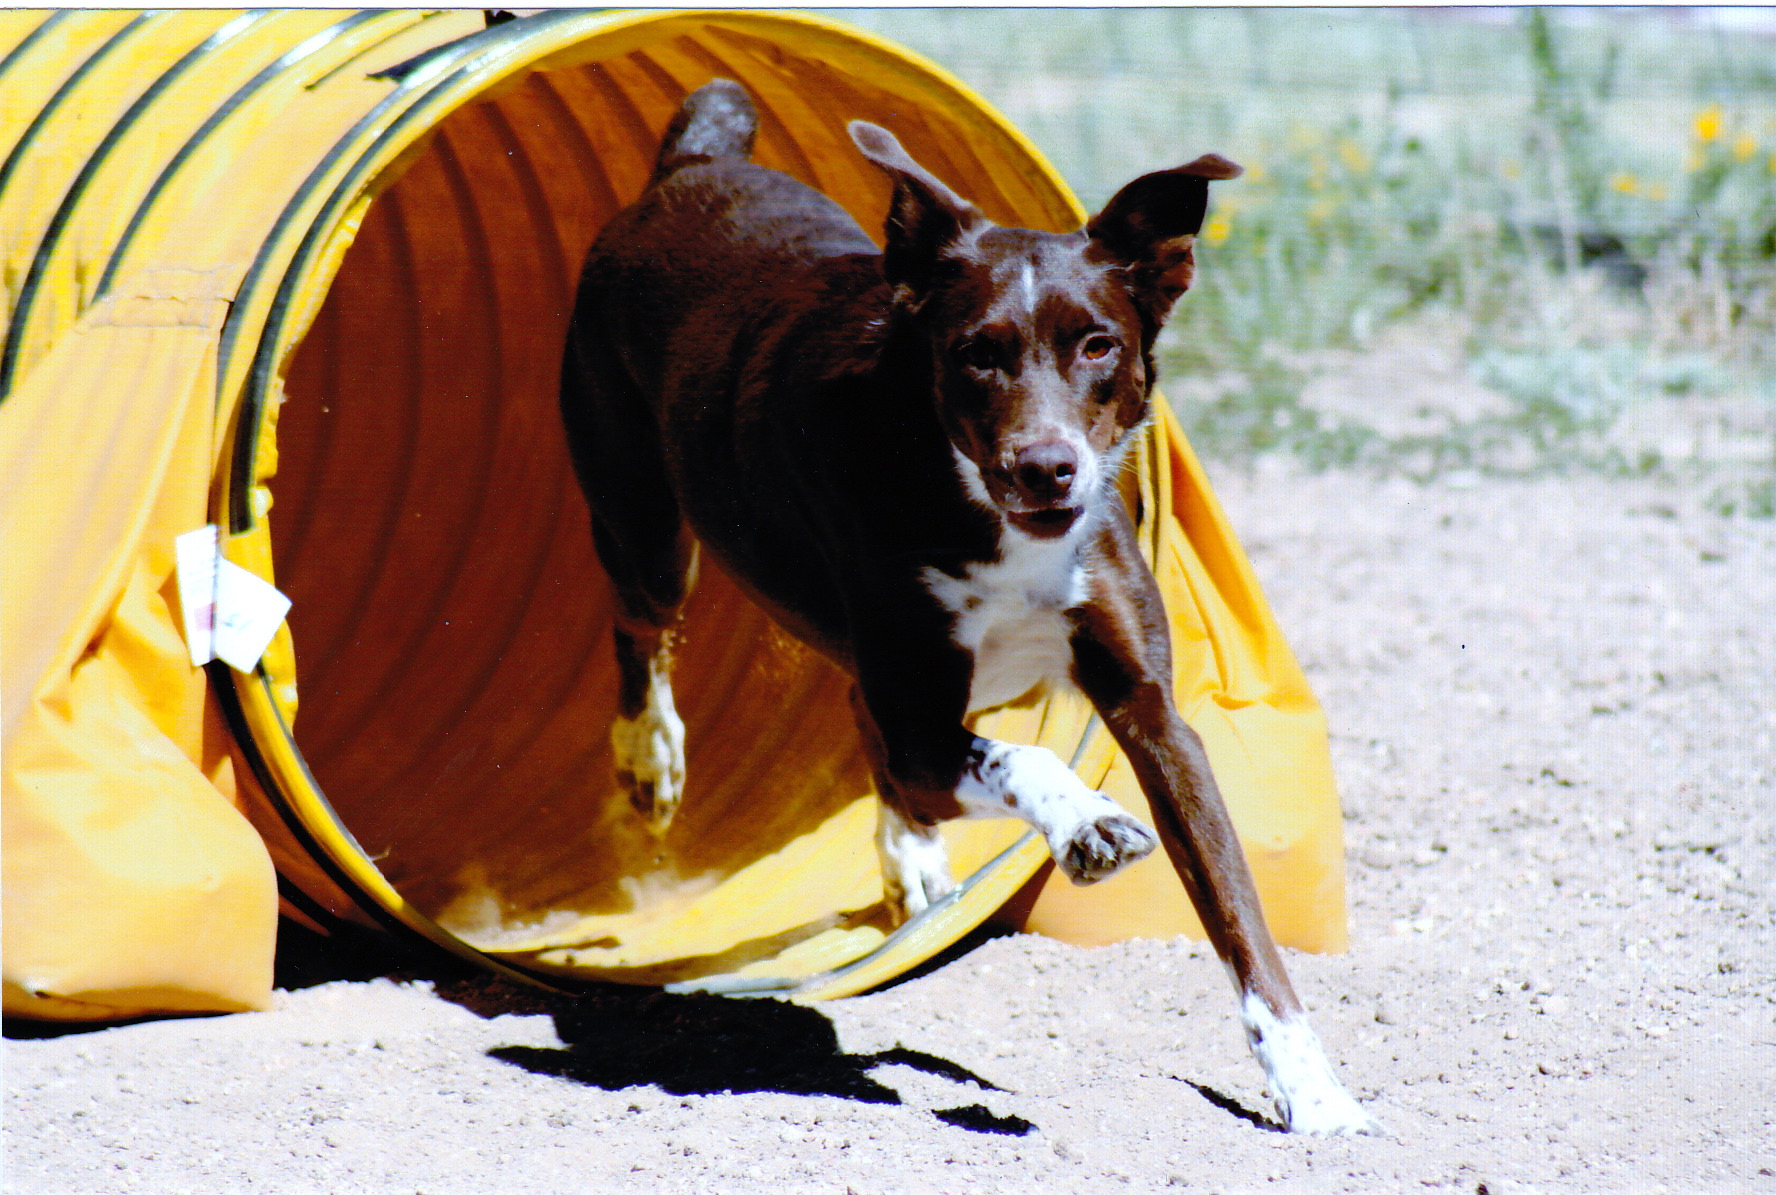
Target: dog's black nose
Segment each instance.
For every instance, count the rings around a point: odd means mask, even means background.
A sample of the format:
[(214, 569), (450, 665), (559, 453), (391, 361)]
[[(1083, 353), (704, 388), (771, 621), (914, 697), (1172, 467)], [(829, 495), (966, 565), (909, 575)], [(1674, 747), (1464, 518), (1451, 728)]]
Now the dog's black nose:
[(1079, 471), (1079, 459), (1074, 447), (1063, 441), (1056, 440), (1036, 444), (1019, 451), (1015, 459), (1013, 473), (1019, 488), (1029, 500), (1041, 502), (1058, 502), (1067, 496)]

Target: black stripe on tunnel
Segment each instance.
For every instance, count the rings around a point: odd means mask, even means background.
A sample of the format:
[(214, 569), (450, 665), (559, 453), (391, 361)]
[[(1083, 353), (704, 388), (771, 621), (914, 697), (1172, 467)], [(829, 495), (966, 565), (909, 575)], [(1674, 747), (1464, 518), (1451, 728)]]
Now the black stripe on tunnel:
[[(191, 68), (271, 14), (269, 10), (254, 10), (236, 17), (179, 58), (142, 93), (106, 133), (70, 185), (42, 237), (14, 306), (4, 352), (0, 357), (0, 402), (9, 392), (46, 267), (61, 242), (62, 235), (91, 182), (110, 157), (112, 151), (166, 91)], [(76, 72), (79, 77), (138, 23), (133, 22)], [(35, 121), (20, 146), (21, 150), (41, 126)], [(38, 117), (52, 110), (55, 100)]]
[(165, 166), (144, 196), (113, 250), (95, 290), (94, 303), (102, 300), (111, 290), (116, 274), (153, 206), (181, 168), (198, 149), (206, 143), (227, 118), (271, 82), (353, 29), (384, 14), (374, 10), (364, 10), (314, 34), (267, 66), (237, 90), (211, 114)]

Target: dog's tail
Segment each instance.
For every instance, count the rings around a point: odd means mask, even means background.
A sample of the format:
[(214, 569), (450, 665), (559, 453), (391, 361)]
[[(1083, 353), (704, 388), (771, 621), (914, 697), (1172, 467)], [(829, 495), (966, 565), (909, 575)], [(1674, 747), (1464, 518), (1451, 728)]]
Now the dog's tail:
[(722, 157), (749, 158), (758, 132), (758, 118), (750, 97), (741, 85), (729, 79), (716, 78), (687, 97), (667, 128), (654, 173), (656, 181), (690, 162)]

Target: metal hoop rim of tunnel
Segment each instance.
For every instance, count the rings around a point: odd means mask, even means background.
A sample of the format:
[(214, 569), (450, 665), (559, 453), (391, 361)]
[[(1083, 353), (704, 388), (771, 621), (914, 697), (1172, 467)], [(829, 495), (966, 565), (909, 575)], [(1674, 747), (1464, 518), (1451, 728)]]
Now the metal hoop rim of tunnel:
[[(262, 441), (271, 437), (279, 372), (305, 333), (300, 313), (312, 314), (343, 261), (361, 214), (423, 146), (428, 133), (451, 113), (550, 58), (608, 39), (607, 55), (624, 52), (624, 34), (640, 35), (639, 46), (680, 26), (716, 24), (760, 34), (794, 28), (802, 38), (823, 39), (949, 105), (998, 138), (1082, 221), (1077, 201), (1034, 146), (981, 98), (941, 68), (881, 38), (825, 19), (801, 14), (557, 11), (498, 24), (427, 52), (381, 76), (395, 85), (339, 138), (288, 201), (246, 273), (223, 331), (215, 365), (219, 410), (233, 412), (212, 488), (212, 517), (225, 529), (224, 552), (245, 566), (270, 557), (258, 469)], [(481, 967), (541, 986), (565, 991), (572, 981), (497, 959), (465, 942), (405, 901), (343, 824), (305, 763), (276, 695), (277, 686), (294, 681), (270, 658), (249, 675), (218, 666), (227, 677), (224, 705), (249, 764), (284, 822), (352, 901), (389, 931), (411, 935)], [(1048, 854), (1034, 835), (1026, 835), (980, 868), (952, 895), (848, 965), (801, 980), (723, 983), (720, 975), (691, 985), (710, 990), (822, 1000), (869, 989), (950, 944), (985, 919), (1034, 874)], [(1076, 761), (1102, 736), (1094, 719), (1081, 733)]]

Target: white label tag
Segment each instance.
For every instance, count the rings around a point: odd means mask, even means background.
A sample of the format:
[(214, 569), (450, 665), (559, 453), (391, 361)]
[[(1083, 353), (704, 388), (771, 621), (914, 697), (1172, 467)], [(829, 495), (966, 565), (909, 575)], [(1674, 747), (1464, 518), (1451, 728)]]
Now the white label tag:
[(224, 558), (219, 558), (216, 591), (216, 612), (213, 641), (215, 655), (243, 673), (254, 669), (291, 606), (291, 600), (272, 585), (245, 569)]
[(193, 666), (201, 666), (218, 657), (243, 673), (253, 671), (291, 606), (291, 600), (266, 581), (220, 555), (218, 528), (213, 524), (175, 537), (175, 556), (185, 635)]
[(193, 666), (200, 667), (214, 658), (213, 642), (214, 610), (219, 542), (217, 525), (212, 524), (175, 537), (175, 557), (184, 632)]

